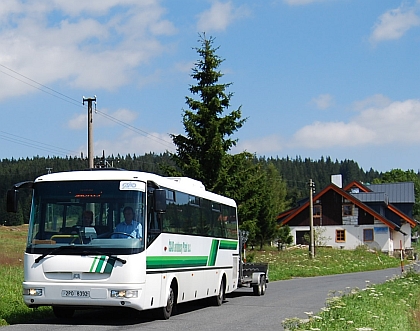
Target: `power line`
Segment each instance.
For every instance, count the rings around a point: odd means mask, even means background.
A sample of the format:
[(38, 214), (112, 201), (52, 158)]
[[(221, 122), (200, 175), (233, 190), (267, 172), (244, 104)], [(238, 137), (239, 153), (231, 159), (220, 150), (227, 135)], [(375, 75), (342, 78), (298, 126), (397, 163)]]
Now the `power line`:
[[(21, 77), (35, 84), (29, 83), (10, 74), (0, 70), (0, 72), (25, 84), (32, 87), (61, 100), (80, 107), (84, 107), (82, 106), (79, 101), (60, 92), (55, 90), (32, 79), (0, 63), (0, 66)], [(138, 128), (134, 126), (103, 112), (96, 110), (96, 113), (124, 127), (125, 127), (134, 132), (142, 135), (157, 142), (158, 143), (172, 150), (174, 147), (170, 142), (165, 140), (146, 131)], [(13, 141), (9, 139), (4, 138), (2, 139)], [(28, 140), (28, 139), (20, 137), (20, 138)]]
[(103, 112), (96, 110), (96, 113), (118, 124), (127, 128), (132, 131), (142, 135), (159, 143), (168, 148), (174, 149), (173, 148), (174, 146), (168, 141), (165, 140), (157, 136), (151, 134), (146, 131), (143, 130), (133, 126), (112, 116)]
[(0, 131), (0, 139), (2, 139), (8, 141), (25, 146), (40, 149), (49, 152), (64, 155), (77, 155), (78, 153), (74, 151), (68, 150), (63, 148), (48, 144), (36, 141), (3, 131)]
[(41, 91), (55, 97), (59, 99), (81, 107), (83, 106), (81, 104), (80, 106), (80, 101), (79, 101), (67, 96), (66, 95), (40, 83), (9, 68), (1, 64), (0, 65), (0, 66), (36, 84), (40, 86), (36, 86), (16, 77), (1, 70), (0, 71), (2, 73), (21, 82), (25, 84)]

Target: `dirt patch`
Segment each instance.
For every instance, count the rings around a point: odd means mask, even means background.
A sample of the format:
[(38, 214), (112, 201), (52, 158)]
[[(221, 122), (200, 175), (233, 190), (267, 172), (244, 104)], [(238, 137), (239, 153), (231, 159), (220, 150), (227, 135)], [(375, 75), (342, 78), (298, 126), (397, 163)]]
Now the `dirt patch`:
[(0, 265), (23, 265), (23, 257), (26, 243), (26, 239), (28, 230), (28, 225), (23, 225), (19, 226), (0, 226), (0, 247), (2, 248), (0, 251)]

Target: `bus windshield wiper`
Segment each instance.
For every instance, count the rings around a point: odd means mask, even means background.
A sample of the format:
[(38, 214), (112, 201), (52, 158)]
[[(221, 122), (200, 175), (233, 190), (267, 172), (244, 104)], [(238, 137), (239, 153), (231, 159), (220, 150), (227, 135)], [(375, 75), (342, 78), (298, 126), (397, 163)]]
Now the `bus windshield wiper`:
[(82, 251), (82, 255), (105, 255), (112, 259), (113, 259), (122, 263), (122, 264), (126, 264), (127, 261), (111, 254), (101, 252), (97, 251)]
[(74, 246), (59, 246), (41, 255), (37, 258), (35, 259), (35, 263), (38, 263), (47, 256), (55, 253), (65, 248), (69, 248), (70, 247), (74, 248)]

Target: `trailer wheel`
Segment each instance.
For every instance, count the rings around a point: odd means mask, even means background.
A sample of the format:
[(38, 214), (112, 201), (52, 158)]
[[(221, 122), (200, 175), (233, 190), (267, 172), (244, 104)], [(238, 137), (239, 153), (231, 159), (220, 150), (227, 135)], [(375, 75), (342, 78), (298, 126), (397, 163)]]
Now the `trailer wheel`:
[(253, 285), (253, 292), (255, 296), (261, 296), (261, 289), (260, 285), (256, 284), (258, 285)]
[(56, 317), (62, 319), (72, 318), (74, 314), (75, 310), (76, 309), (64, 307), (53, 306), (53, 312)]
[(261, 295), (265, 295), (267, 283), (266, 282), (266, 277), (267, 276), (263, 275), (262, 274), (260, 283), (261, 285)]
[(266, 286), (266, 280), (265, 275), (261, 275), (260, 277), (259, 284), (253, 285), (253, 291), (254, 295), (259, 296), (263, 295), (265, 294)]

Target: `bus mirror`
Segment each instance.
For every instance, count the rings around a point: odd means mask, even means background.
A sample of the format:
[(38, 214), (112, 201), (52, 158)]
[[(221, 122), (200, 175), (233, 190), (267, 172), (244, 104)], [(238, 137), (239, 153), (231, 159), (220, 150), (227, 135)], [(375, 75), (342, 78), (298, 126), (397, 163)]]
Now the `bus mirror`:
[(11, 212), (16, 213), (18, 208), (18, 190), (14, 189), (11, 189), (7, 191), (7, 212)]
[(164, 189), (155, 189), (153, 193), (154, 195), (154, 211), (160, 213), (165, 213), (166, 211), (166, 190)]

